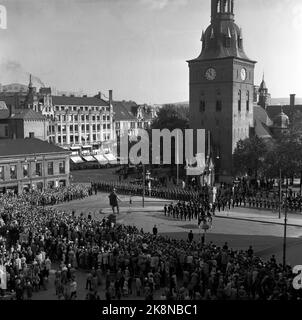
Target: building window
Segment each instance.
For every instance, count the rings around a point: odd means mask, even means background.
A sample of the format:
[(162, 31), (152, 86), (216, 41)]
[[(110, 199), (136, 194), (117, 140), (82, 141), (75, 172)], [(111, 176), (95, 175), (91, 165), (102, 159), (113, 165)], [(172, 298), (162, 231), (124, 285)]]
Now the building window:
[(0, 166), (0, 181), (3, 181), (4, 179), (4, 166)]
[(221, 112), (222, 110), (222, 101), (221, 100), (217, 100), (216, 103), (216, 110), (217, 112)]
[(74, 127), (74, 131), (77, 132), (78, 132), (78, 125), (75, 125)]
[(17, 174), (16, 165), (11, 165), (10, 168), (10, 179), (13, 180), (17, 179)]
[(92, 121), (95, 121), (95, 118), (97, 117), (93, 116), (92, 117)]
[(106, 124), (103, 124), (103, 128), (105, 131), (106, 127)]
[(66, 185), (66, 180), (60, 180), (59, 183), (60, 188), (61, 187), (65, 187)]
[(75, 115), (74, 117), (74, 121), (76, 121), (77, 123), (78, 119), (78, 115)]
[(246, 96), (246, 111), (249, 112), (250, 106), (249, 108), (250, 100), (250, 95), (249, 91), (247, 91)]
[(241, 112), (241, 90), (239, 90), (238, 95), (238, 112)]
[(72, 133), (74, 128), (73, 125), (70, 125), (70, 130)]
[(86, 121), (89, 121), (89, 115), (86, 115)]
[(85, 120), (85, 116), (83, 115), (81, 115), (81, 120), (84, 121)]
[(96, 129), (96, 125), (94, 123), (92, 127), (93, 131), (97, 130)]
[(37, 176), (41, 177), (42, 175), (42, 163), (36, 163), (36, 176)]
[(242, 49), (240, 48), (242, 48), (242, 40), (239, 36), (238, 39), (238, 48)]
[(65, 174), (65, 161), (63, 161), (59, 163), (59, 174)]
[(66, 136), (63, 136), (63, 143), (66, 143)]
[(108, 114), (107, 119), (107, 121), (110, 121), (110, 116)]
[(111, 125), (110, 127), (110, 124), (107, 124), (107, 129), (110, 129)]
[(58, 132), (62, 133), (61, 132), (61, 125), (58, 125)]
[(53, 162), (48, 162), (47, 167), (48, 165), (48, 175), (51, 176), (54, 174), (53, 167)]
[(96, 117), (97, 121), (100, 121), (100, 116), (98, 116)]
[(73, 143), (74, 139), (73, 135), (71, 135), (70, 138), (70, 143)]
[(231, 38), (228, 36), (226, 36), (225, 39), (225, 46), (226, 48), (230, 48), (231, 46)]
[(62, 132), (65, 133), (66, 133), (66, 125), (62, 125)]
[(75, 136), (75, 143), (78, 143), (79, 141), (79, 137), (77, 136)]
[(81, 125), (81, 130), (84, 131), (85, 131), (85, 125)]
[(54, 181), (49, 181), (48, 183), (48, 187), (49, 189), (53, 189), (54, 187)]
[(100, 124), (98, 124), (97, 127), (97, 131), (100, 131)]
[(86, 131), (89, 131), (89, 125), (87, 123), (86, 127)]
[(204, 100), (203, 100), (201, 101), (200, 102), (199, 110), (202, 114), (203, 112), (204, 114), (205, 110), (206, 105)]
[(93, 141), (94, 141), (98, 140), (96, 138), (96, 134), (93, 134)]
[(61, 144), (61, 136), (59, 136), (58, 139), (58, 143)]
[(27, 164), (23, 164), (23, 176), (24, 178), (28, 178), (29, 176), (29, 165)]
[(66, 116), (64, 115), (62, 115), (62, 122), (65, 122), (66, 120)]
[(8, 127), (6, 124), (4, 127), (4, 136), (7, 137), (8, 137), (9, 133), (8, 135)]

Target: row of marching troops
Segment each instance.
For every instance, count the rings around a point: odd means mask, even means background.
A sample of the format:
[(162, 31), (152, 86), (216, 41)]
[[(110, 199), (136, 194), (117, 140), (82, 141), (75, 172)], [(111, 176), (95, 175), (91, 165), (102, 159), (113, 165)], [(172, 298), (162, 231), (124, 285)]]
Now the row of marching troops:
[(206, 201), (192, 201), (186, 202), (182, 201), (178, 201), (176, 204), (171, 203), (164, 206), (164, 215), (168, 217), (173, 217), (173, 219), (182, 220), (186, 221), (187, 220), (191, 221), (192, 219), (198, 220), (198, 226), (203, 222), (212, 222), (212, 214), (216, 214), (215, 213), (212, 206)]
[[(255, 192), (251, 192), (248, 190), (236, 187), (225, 187), (225, 186), (217, 188), (203, 187), (198, 191), (188, 190), (180, 188), (153, 188), (151, 189), (145, 188), (141, 185), (132, 184), (128, 182), (122, 182), (113, 181), (109, 182), (92, 182), (92, 188), (96, 195), (98, 191), (107, 192), (111, 192), (114, 187), (117, 193), (133, 196), (142, 196), (144, 194), (151, 197), (188, 202), (192, 201), (201, 204), (208, 203), (206, 207), (211, 205), (211, 209), (214, 213), (215, 210), (222, 211), (236, 207), (242, 207), (273, 210), (278, 210), (280, 205), (279, 195), (278, 192), (259, 191)], [(285, 192), (282, 192), (281, 201), (281, 208), (284, 209), (286, 207), (288, 211), (297, 212), (302, 212), (302, 199), (301, 195), (289, 190), (286, 197)], [(189, 214), (185, 217), (189, 218), (193, 216)]]

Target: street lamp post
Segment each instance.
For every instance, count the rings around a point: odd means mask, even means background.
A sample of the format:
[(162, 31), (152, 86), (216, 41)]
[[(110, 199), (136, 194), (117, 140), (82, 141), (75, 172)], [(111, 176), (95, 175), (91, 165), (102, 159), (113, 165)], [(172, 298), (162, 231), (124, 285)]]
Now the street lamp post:
[(142, 205), (144, 209), (145, 203), (145, 165), (143, 162), (142, 166), (143, 170), (143, 188), (142, 201)]
[(286, 251), (287, 233), (287, 206), (288, 188), (288, 180), (286, 177), (286, 189), (285, 202), (284, 219), (284, 229), (283, 246), (283, 268), (285, 271), (286, 265)]
[(282, 194), (281, 190), (282, 190), (281, 186), (282, 174), (281, 169), (280, 167), (279, 176), (279, 219), (281, 219), (281, 206), (282, 198)]

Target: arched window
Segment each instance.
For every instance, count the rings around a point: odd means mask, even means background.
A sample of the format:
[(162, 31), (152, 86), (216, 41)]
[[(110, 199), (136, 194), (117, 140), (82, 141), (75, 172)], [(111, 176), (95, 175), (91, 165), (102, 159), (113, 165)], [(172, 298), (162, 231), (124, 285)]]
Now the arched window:
[(238, 112), (241, 112), (241, 90), (239, 90), (238, 93)]
[(246, 111), (249, 112), (250, 106), (250, 94), (248, 90), (246, 93)]

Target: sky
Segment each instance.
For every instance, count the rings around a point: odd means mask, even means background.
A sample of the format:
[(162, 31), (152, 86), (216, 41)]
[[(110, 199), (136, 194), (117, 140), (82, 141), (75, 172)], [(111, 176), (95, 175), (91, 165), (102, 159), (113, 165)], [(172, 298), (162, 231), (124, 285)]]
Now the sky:
[[(106, 94), (111, 88), (115, 100), (133, 100), (139, 103), (153, 103), (157, 104), (188, 101), (189, 91), (189, 72), (186, 60), (196, 58), (201, 50), (200, 34), (210, 23), (210, 0), (0, 0), (7, 10), (7, 30), (0, 29), (0, 83), (5, 84), (13, 82), (28, 83), (28, 73), (34, 74), (37, 87), (42, 82), (46, 85), (62, 90), (77, 91), (91, 95), (100, 91)], [(245, 50), (249, 58), (257, 61), (255, 77), (255, 84), (260, 84), (264, 72), (267, 85), (273, 98), (288, 97), (291, 92), (302, 98), (301, 78), (302, 74), (302, 0), (235, 0), (235, 21), (243, 30), (244, 44)]]

